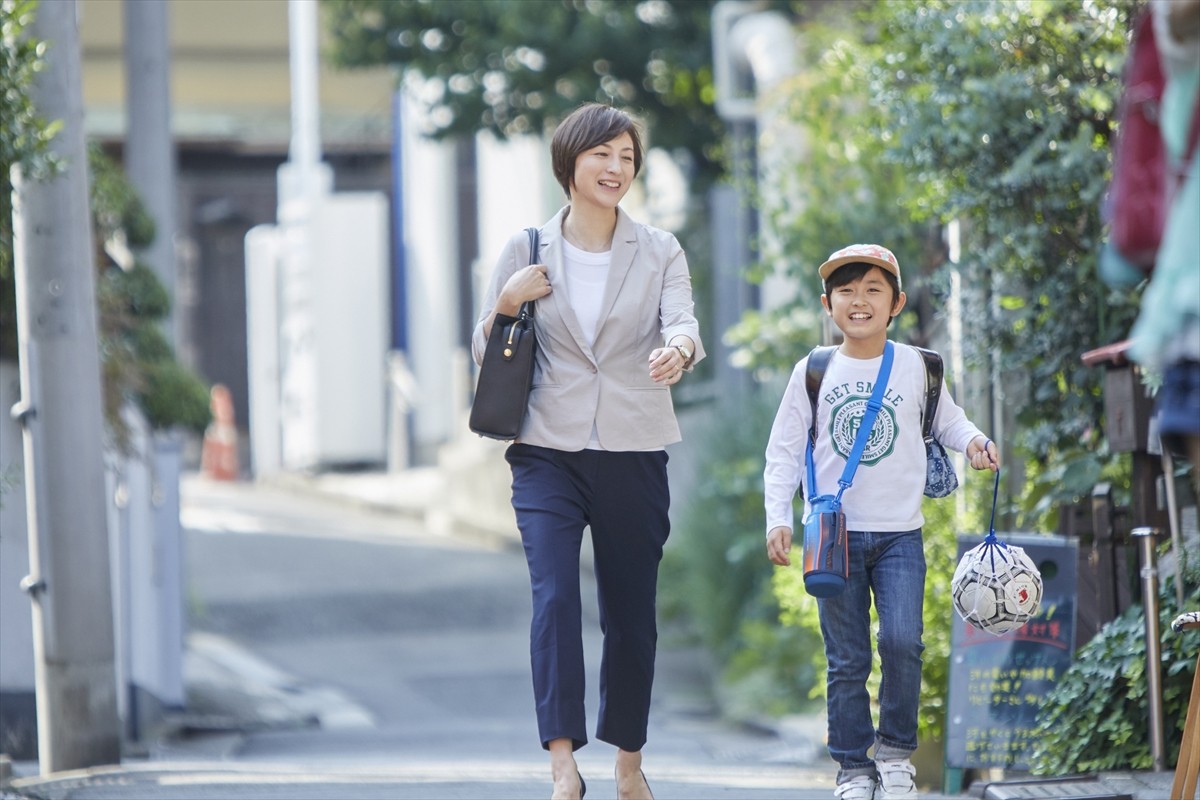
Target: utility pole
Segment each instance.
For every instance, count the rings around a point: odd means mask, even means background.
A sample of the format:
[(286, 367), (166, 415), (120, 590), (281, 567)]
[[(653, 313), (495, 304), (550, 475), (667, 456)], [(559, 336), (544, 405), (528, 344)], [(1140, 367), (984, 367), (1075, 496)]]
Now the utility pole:
[(87, 156), (84, 139), (80, 52), (76, 0), (41, 3), (29, 35), (49, 43), (43, 70), (35, 75), (30, 94), (39, 113), (47, 120), (61, 120), (63, 127), (49, 145), (66, 169), (46, 182), (32, 182), (15, 175), (14, 253), (22, 401), (12, 410), (23, 426), (25, 476), (31, 573), (22, 584), (32, 598), (39, 759), (42, 774), (120, 762), (120, 729), (117, 710), (110, 566), (101, 436), (103, 430)]
[(176, 167), (170, 127), (170, 90), (169, 3), (127, 0), (123, 3), (127, 120), (123, 161), (126, 173), (155, 222), (156, 234), (154, 240), (141, 254), (162, 283), (172, 301), (172, 311), (164, 322), (164, 333), (172, 344), (178, 347), (180, 326), (175, 309), (176, 291), (176, 262), (174, 250)]

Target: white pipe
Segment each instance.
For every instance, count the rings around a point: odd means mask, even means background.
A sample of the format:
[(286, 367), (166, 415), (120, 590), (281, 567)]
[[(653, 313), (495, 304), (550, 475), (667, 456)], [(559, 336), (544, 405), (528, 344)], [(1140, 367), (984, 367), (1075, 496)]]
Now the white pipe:
[(794, 73), (795, 35), (791, 24), (782, 13), (762, 10), (762, 3), (737, 0), (723, 0), (714, 7), (712, 14), (716, 108), (719, 115), (727, 121), (748, 121), (756, 119), (758, 99), (782, 80)]
[[(731, 122), (754, 122), (756, 134), (756, 177), (761, 193), (774, 195), (781, 205), (797, 210), (803, 207), (803, 197), (784, 197), (780, 195), (790, 183), (782, 178), (781, 172), (803, 155), (804, 131), (789, 122), (782, 103), (773, 96), (783, 81), (795, 74), (795, 33), (791, 22), (782, 13), (762, 10), (764, 3), (723, 0), (714, 7), (712, 14), (716, 108), (722, 118)], [(786, 304), (795, 294), (795, 281), (773, 270), (763, 281), (761, 293), (763, 311)], [(759, 258), (768, 261), (781, 258), (780, 239), (771, 221), (760, 209), (758, 225), (760, 233)]]
[(318, 8), (316, 0), (289, 0), (289, 57), (291, 84), (291, 135), (288, 160), (297, 166), (299, 173), (299, 190), (307, 196), (316, 191), (314, 174), (321, 158), (319, 120), (318, 63), (318, 43), (317, 34)]

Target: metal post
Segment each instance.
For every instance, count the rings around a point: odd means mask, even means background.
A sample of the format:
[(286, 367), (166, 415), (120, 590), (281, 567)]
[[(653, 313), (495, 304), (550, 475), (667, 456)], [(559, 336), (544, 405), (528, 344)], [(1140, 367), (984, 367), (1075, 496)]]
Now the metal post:
[(1164, 490), (1172, 545), (1177, 561), (1175, 569), (1175, 594), (1179, 609), (1183, 610), (1185, 605), (1184, 577), (1187, 572), (1188, 553), (1183, 545), (1180, 519), (1179, 504), (1176, 491), (1174, 459), (1168, 444), (1160, 439), (1158, 444), (1162, 458)]
[(1164, 771), (1166, 767), (1162, 694), (1161, 660), (1158, 615), (1158, 576), (1155, 547), (1157, 538), (1161, 533), (1160, 529), (1149, 527), (1136, 527), (1130, 533), (1139, 541), (1142, 565), (1141, 571), (1146, 642), (1147, 675), (1150, 712), (1150, 746), (1154, 771)]
[(103, 428), (95, 289), (76, 1), (41, 3), (29, 35), (49, 43), (44, 69), (34, 75), (31, 94), (35, 106), (45, 118), (64, 122), (49, 147), (64, 164), (63, 173), (38, 184), (17, 175), (14, 248), (22, 400), (12, 411), (24, 428), (25, 477), (31, 574), (21, 583), (33, 600), (33, 628), (40, 770), (43, 774), (120, 761), (120, 729), (117, 711), (112, 597), (102, 441)]

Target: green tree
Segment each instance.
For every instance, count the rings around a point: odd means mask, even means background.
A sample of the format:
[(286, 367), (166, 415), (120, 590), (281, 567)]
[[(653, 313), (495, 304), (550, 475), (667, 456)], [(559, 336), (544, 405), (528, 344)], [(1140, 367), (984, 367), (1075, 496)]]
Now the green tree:
[(958, 219), (963, 233), (960, 269), (969, 302), (964, 333), (968, 359), (976, 368), (995, 361), (1017, 424), (1005, 451), (1031, 461), (1033, 479), (1022, 502), (1034, 514), (1085, 493), (1111, 465), (1103, 455), (1101, 371), (1081, 365), (1080, 353), (1125, 336), (1136, 312), (1136, 294), (1106, 287), (1098, 278), (1097, 259), (1105, 235), (1100, 205), (1110, 174), (1110, 141), (1133, 0), (1091, 0), (1081, 3), (932, 0), (898, 0), (845, 11), (830, 26), (807, 26), (811, 67), (795, 81), (791, 109), (810, 140), (795, 175), (804, 203), (796, 208), (764, 197), (793, 254), (787, 261), (767, 266), (793, 278), (800, 288), (795, 300), (767, 316), (750, 314), (732, 334), (744, 363), (771, 370), (792, 363), (815, 338), (818, 285), (811, 268), (830, 251), (850, 241), (881, 241), (891, 245), (907, 268), (905, 286), (915, 313), (901, 322), (897, 333), (920, 343), (946, 292), (946, 252), (938, 235), (943, 224)]
[(652, 144), (691, 161), (693, 184), (701, 189), (719, 174), (722, 125), (714, 110), (710, 24), (713, 0), (586, 0), (488, 0), (409, 0), (337, 0), (324, 4), (337, 63), (351, 67), (391, 64), (403, 71), (413, 70), (428, 79), (435, 136), (469, 135), (485, 129), (502, 138), (517, 134), (540, 134), (584, 101), (612, 102), (633, 111), (646, 121)]
[[(97, 297), (106, 423), (118, 446), (126, 442), (126, 427), (119, 413), (124, 402), (134, 402), (144, 411), (153, 428), (166, 428), (176, 425), (200, 432), (209, 422), (208, 388), (194, 372), (179, 364), (157, 326), (169, 309), (170, 299), (150, 268), (136, 263), (127, 271), (109, 263), (100, 251)], [(62, 120), (46, 121), (34, 106), (28, 91), (33, 75), (41, 68), (47, 44), (26, 35), (38, 7), (36, 0), (0, 0), (0, 118), (5, 122), (0, 137), (0, 359), (16, 359), (18, 348), (13, 253), (12, 173), (16, 167), (27, 181), (50, 179), (60, 167), (49, 152), (48, 144), (62, 126)], [(154, 223), (121, 170), (95, 145), (89, 146), (89, 199), (96, 243), (101, 246), (115, 239), (136, 246), (148, 244), (155, 235)]]
[[(831, 9), (803, 27), (804, 69), (791, 81), (788, 110), (805, 137), (790, 179), (794, 187), (760, 187), (762, 206), (783, 240), (782, 257), (755, 270), (759, 277), (775, 271), (796, 286), (795, 298), (768, 313), (750, 313), (728, 335), (739, 347), (737, 358), (773, 383), (819, 339), (820, 288), (814, 267), (830, 252), (853, 241), (878, 241), (893, 248), (904, 266), (909, 307), (893, 327), (892, 337), (922, 344), (943, 313), (950, 265), (941, 232), (951, 219), (962, 225), (962, 257), (958, 266), (970, 300), (964, 337), (973, 367), (998, 362), (1007, 403), (1016, 411), (1018, 425), (1004, 447), (1009, 463), (1026, 461), (1029, 484), (1021, 501), (1034, 519), (1051, 501), (1072, 499), (1091, 487), (1101, 474), (1119, 473), (1120, 465), (1107, 456), (1102, 437), (1101, 373), (1081, 366), (1079, 353), (1125, 335), (1136, 309), (1136, 296), (1107, 289), (1098, 279), (1097, 258), (1104, 235), (1100, 206), (1110, 173), (1110, 138), (1133, 1), (1106, 0), (1078, 3), (898, 1)], [(943, 720), (949, 643), (949, 586), (957, 530), (974, 530), (988, 507), (981, 480), (967, 484), (968, 519), (955, 519), (950, 502), (925, 502), (929, 563), (926, 603), (926, 665), (921, 714), (922, 735), (937, 736)], [(815, 631), (815, 608), (794, 571), (776, 571), (773, 586), (786, 623)]]
[(915, 187), (906, 204), (912, 213), (943, 221), (956, 218), (964, 223), (962, 267), (966, 284), (981, 288), (965, 341), (976, 362), (993, 353), (1018, 422), (1007, 448), (1039, 464), (1039, 478), (1025, 499), (1026, 510), (1039, 511), (1054, 501), (1074, 499), (1092, 487), (1102, 472), (1102, 371), (1082, 365), (1080, 353), (1126, 336), (1136, 310), (1136, 295), (1107, 288), (1098, 277), (1098, 259), (1105, 233), (1100, 206), (1110, 177), (1111, 141), (1131, 14), (1138, 6), (1131, 0), (1090, 0), (1086, 3), (905, 1), (876, 6), (872, 19), (888, 58), (876, 61), (868, 75), (872, 103), (888, 111), (871, 132), (890, 143), (883, 158), (908, 173)]
[(42, 67), (45, 44), (26, 35), (25, 30), (31, 24), (37, 5), (36, 0), (1, 0), (0, 5), (0, 117), (4, 122), (0, 138), (0, 358), (15, 359), (17, 352), (15, 288), (14, 284), (13, 241), (12, 170), (18, 167), (26, 180), (36, 180), (53, 172), (57, 167), (48, 150), (48, 143), (61, 126), (61, 122), (48, 122), (41, 118), (30, 99), (29, 87), (34, 74)]
[(141, 409), (153, 429), (166, 429), (176, 426), (201, 434), (210, 421), (209, 388), (199, 376), (176, 360), (174, 351), (160, 328), (170, 309), (171, 298), (151, 267), (139, 260), (122, 267), (105, 255), (106, 246), (119, 241), (137, 248), (150, 244), (155, 234), (154, 222), (122, 170), (95, 144), (89, 145), (90, 201), (95, 238), (98, 244), (97, 302), (106, 425), (117, 446), (123, 449), (128, 443), (128, 429), (120, 413), (123, 406), (131, 402)]

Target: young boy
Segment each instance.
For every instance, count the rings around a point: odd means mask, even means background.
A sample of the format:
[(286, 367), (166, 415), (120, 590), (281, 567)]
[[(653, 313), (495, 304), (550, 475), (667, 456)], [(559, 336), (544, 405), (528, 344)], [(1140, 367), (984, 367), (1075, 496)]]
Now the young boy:
[[(842, 800), (872, 800), (877, 786), (887, 800), (917, 797), (911, 754), (916, 748), (922, 659), (922, 622), (925, 569), (921, 506), (926, 474), (926, 455), (921, 432), (926, 372), (921, 355), (908, 345), (894, 345), (894, 361), (881, 410), (853, 482), (842, 498), (849, 534), (849, 584), (841, 595), (817, 600), (827, 660), (828, 750), (839, 766), (835, 795)], [(818, 269), (823, 282), (822, 304), (845, 338), (829, 362), (818, 396), (815, 461), (817, 489), (822, 494), (835, 492), (880, 367), (890, 322), (905, 306), (898, 259), (885, 247), (857, 244), (835, 252)], [(789, 566), (793, 535), (792, 500), (805, 474), (805, 451), (813, 414), (805, 383), (807, 356), (796, 365), (777, 413), (767, 446), (764, 476), (768, 558), (776, 565)], [(997, 447), (971, 423), (943, 386), (932, 430), (943, 446), (965, 453), (974, 469), (999, 469)], [(881, 668), (878, 729), (872, 725), (871, 702), (866, 686), (873, 662), (869, 611), (873, 597), (879, 620), (877, 637)]]

